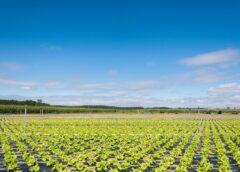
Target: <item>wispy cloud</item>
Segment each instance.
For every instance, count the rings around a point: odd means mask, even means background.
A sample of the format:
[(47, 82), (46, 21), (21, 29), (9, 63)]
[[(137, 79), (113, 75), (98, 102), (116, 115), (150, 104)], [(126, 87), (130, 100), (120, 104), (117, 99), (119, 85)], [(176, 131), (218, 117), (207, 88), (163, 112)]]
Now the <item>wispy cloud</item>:
[(74, 95), (70, 95), (68, 96), (49, 96), (39, 97), (42, 99), (46, 102), (57, 105), (59, 104), (62, 105), (105, 105), (124, 106), (140, 106), (142, 105), (147, 106), (151, 106), (153, 99), (151, 99), (147, 97), (135, 97), (129, 96), (131, 97), (125, 96), (110, 96), (112, 97), (106, 96), (96, 96), (98, 95), (92, 96), (86, 96)]
[(162, 88), (166, 88), (167, 89), (180, 86), (183, 87), (187, 86), (188, 87), (196, 87), (196, 88), (202, 85), (206, 85), (215, 83), (228, 82), (228, 81), (236, 79), (240, 77), (240, 74), (232, 72), (233, 71), (220, 70), (215, 68), (209, 67), (202, 67), (200, 68), (199, 68), (180, 73), (173, 74), (169, 75), (161, 76), (158, 80)]
[(180, 61), (180, 63), (189, 66), (195, 66), (214, 65), (227, 65), (231, 64), (238, 63), (240, 62), (240, 50), (236, 49), (224, 49), (226, 50), (215, 51), (197, 55), (192, 57), (187, 58)]
[(8, 76), (2, 76), (4, 77), (0, 77), (0, 88), (1, 86), (5, 86), (14, 87), (23, 90), (31, 90), (35, 89), (36, 90), (34, 91), (45, 90), (49, 92), (53, 91), (55, 88), (55, 90), (66, 89), (66, 90), (70, 89), (68, 84), (67, 86), (63, 81), (59, 80), (55, 80), (39, 81), (38, 82), (31, 80), (18, 80), (7, 77)]
[(70, 87), (72, 87), (74, 89), (79, 89), (90, 90), (95, 89), (93, 90), (98, 89), (109, 89), (118, 85), (116, 82), (101, 82), (91, 83), (87, 83), (76, 82), (72, 83)]
[(63, 84), (62, 81), (58, 80), (47, 80), (49, 81), (45, 81), (43, 84), (44, 87), (49, 88), (56, 88), (57, 86), (57, 88)]
[(98, 95), (73, 95), (51, 96), (47, 96), (33, 97), (33, 99), (41, 98), (45, 102), (56, 105), (101, 105), (124, 106), (135, 106), (154, 107), (159, 106), (159, 107), (163, 106), (172, 107), (191, 107), (191, 108), (195, 107), (216, 108), (237, 107), (239, 108), (240, 100), (240, 94), (236, 94), (233, 96), (227, 96), (220, 94), (215, 95), (209, 94), (204, 96), (186, 97), (172, 97), (168, 98), (164, 97), (157, 97), (142, 95), (117, 94), (112, 96)]
[(30, 90), (34, 88), (37, 84), (37, 83), (30, 81), (16, 80), (10, 79), (0, 78), (0, 86), (14, 86), (19, 88), (23, 90)]
[(12, 62), (4, 62), (6, 63), (2, 63), (2, 66), (10, 70), (19, 70), (23, 68), (23, 65), (21, 64), (16, 63)]
[[(0, 87), (3, 86), (15, 87), (22, 90), (28, 91), (33, 89), (37, 91), (38, 89), (45, 90), (47, 94), (31, 97), (26, 97), (26, 99), (33, 99), (42, 98), (45, 102), (53, 104), (70, 105), (94, 105), (99, 104), (121, 106), (143, 106), (147, 107), (156, 106), (183, 107), (219, 107), (219, 108), (228, 106), (233, 107), (238, 107), (240, 103), (240, 83), (233, 83), (221, 84), (215, 87), (209, 88), (203, 96), (186, 97), (186, 96), (179, 94), (173, 97), (168, 97), (163, 93), (168, 89), (174, 88), (177, 86), (183, 86), (192, 82), (199, 83), (206, 83), (220, 80), (221, 74), (219, 74), (212, 68), (205, 69), (206, 73), (202, 71), (195, 71), (194, 74), (185, 74), (185, 76), (176, 76), (172, 78), (167, 77), (161, 80), (142, 80), (119, 82), (107, 82), (85, 83), (80, 83), (64, 84), (62, 88), (64, 92), (57, 90), (62, 83), (60, 81), (54, 80), (45, 81), (37, 83), (32, 81), (19, 80), (0, 78)], [(204, 79), (210, 72), (212, 72), (211, 77)], [(53, 88), (57, 91), (52, 91)]]
[(216, 82), (223, 81), (235, 78), (239, 76), (239, 75), (236, 74), (231, 72), (225, 71), (220, 71), (214, 68), (208, 67), (202, 67), (204, 68), (197, 69), (187, 72), (179, 74), (179, 77), (176, 77), (176, 81), (179, 80), (179, 82), (189, 83), (200, 84), (214, 83)]
[(26, 90), (32, 90), (34, 88), (31, 86), (20, 86), (20, 89), (28, 91)]
[[(213, 104), (218, 104), (219, 106), (217, 107), (220, 107), (220, 105), (224, 106), (235, 107), (240, 108), (240, 84), (235, 82), (233, 83), (227, 83), (221, 84), (217, 86), (209, 88), (208, 92), (210, 96), (209, 97), (213, 100), (215, 100), (215, 102), (212, 101)], [(209, 100), (207, 101), (206, 99), (206, 102), (209, 102)]]
[(240, 96), (240, 84), (238, 83), (226, 83), (224, 84), (220, 84), (219, 86), (210, 88), (208, 91), (209, 93), (220, 94), (234, 94), (239, 93)]
[(73, 85), (69, 86), (73, 89), (76, 89), (84, 91), (91, 91), (97, 93), (102, 93), (110, 95), (113, 94), (148, 94), (154, 91), (157, 91), (161, 89), (159, 85), (157, 80), (139, 80), (137, 81), (116, 82), (108, 82), (88, 83), (82, 83), (76, 82), (71, 84)]
[[(24, 99), (31, 99), (35, 100), (41, 98), (45, 102), (52, 104), (59, 105), (103, 105), (126, 106), (139, 106), (152, 107), (157, 106), (180, 107), (200, 107), (215, 108), (236, 107), (240, 106), (240, 83), (227, 83), (225, 84), (221, 84), (215, 87), (209, 88), (208, 92), (205, 95), (201, 96), (188, 97), (184, 96), (176, 97), (167, 97), (155, 96), (151, 94), (129, 94), (128, 90), (113, 90), (106, 95), (92, 93), (88, 94), (82, 94), (56, 95), (40, 96), (42, 95), (31, 97), (24, 97)], [(9, 96), (4, 96), (4, 98), (13, 98), (10, 94)], [(18, 98), (19, 96), (15, 96), (13, 97)], [(20, 95), (21, 100), (23, 98)], [(2, 96), (0, 94), (0, 99)]]

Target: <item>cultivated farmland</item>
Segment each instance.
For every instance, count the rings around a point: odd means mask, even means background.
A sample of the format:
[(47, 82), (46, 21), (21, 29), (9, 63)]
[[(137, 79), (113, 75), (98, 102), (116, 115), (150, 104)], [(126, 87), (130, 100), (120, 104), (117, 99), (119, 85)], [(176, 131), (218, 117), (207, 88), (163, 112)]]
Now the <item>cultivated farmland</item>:
[(169, 171), (174, 171), (179, 172), (190, 171), (194, 172), (217, 171), (225, 172), (232, 171), (240, 171), (240, 151), (239, 153), (240, 139), (239, 135), (240, 129), (240, 119), (227, 119), (207, 118), (203, 117), (192, 119), (182, 119), (166, 118), (162, 119), (152, 118), (138, 119), (90, 118), (86, 119), (82, 118), (63, 118), (59, 119), (55, 118), (28, 118), (25, 126), (23, 118), (0, 118), (1, 127), (0, 130), (0, 171), (105, 171), (154, 171), (158, 172)]

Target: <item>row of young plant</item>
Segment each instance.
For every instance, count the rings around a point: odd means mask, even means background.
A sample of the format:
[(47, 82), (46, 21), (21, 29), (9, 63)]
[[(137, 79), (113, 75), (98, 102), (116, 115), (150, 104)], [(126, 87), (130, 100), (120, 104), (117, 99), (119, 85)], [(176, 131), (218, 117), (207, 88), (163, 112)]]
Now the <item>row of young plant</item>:
[[(26, 134), (22, 133), (14, 128), (9, 129), (9, 132), (16, 134), (14, 135), (18, 135), (22, 142), (25, 143), (30, 146), (32, 150), (36, 152), (45, 163), (46, 161), (46, 165), (54, 170), (64, 172), (69, 172), (70, 170), (63, 164), (56, 159), (46, 148), (41, 145), (40, 145), (37, 143)], [(11, 133), (7, 133), (9, 134)], [(31, 167), (30, 165), (29, 167)]]
[(200, 135), (201, 131), (196, 133), (195, 134), (195, 135), (190, 145), (184, 154), (180, 161), (180, 163), (178, 167), (177, 167), (175, 171), (178, 172), (186, 172), (190, 169), (192, 168), (192, 162), (195, 155), (197, 149), (200, 142)]
[(240, 153), (238, 144), (232, 140), (232, 138), (235, 139), (233, 138), (239, 137), (237, 133), (235, 132), (234, 132), (227, 127), (224, 127), (224, 128), (219, 125), (217, 125), (217, 129), (218, 129), (220, 135), (223, 137), (224, 141), (228, 147), (232, 155), (238, 166), (239, 168), (240, 166)]
[[(33, 151), (36, 151), (43, 161), (47, 163), (46, 164), (47, 166), (52, 168), (52, 170), (60, 171), (64, 172), (68, 172), (69, 171), (63, 164), (58, 162), (51, 154), (42, 147), (36, 143), (30, 138), (25, 134), (24, 134), (17, 130), (14, 130), (14, 128), (8, 129), (6, 125), (5, 130), (6, 131), (10, 131), (6, 134), (14, 133), (19, 136), (19, 137), (23, 143), (25, 143), (31, 147)], [(29, 166), (29, 170), (31, 170), (31, 166)]]
[(4, 132), (8, 134), (8, 135), (12, 140), (15, 144), (18, 151), (20, 152), (23, 159), (26, 163), (28, 166), (29, 171), (34, 172), (36, 172), (40, 170), (40, 168), (37, 161), (33, 155), (32, 156), (28, 148), (24, 143), (19, 140), (21, 140), (21, 136), (20, 135), (13, 132), (9, 132), (8, 128), (6, 127), (4, 127)]
[(20, 168), (18, 164), (18, 159), (8, 139), (8, 136), (2, 131), (2, 127), (0, 130), (0, 142), (2, 146), (2, 150), (4, 159), (4, 165), (8, 171), (16, 171), (16, 172), (20, 171)]
[(198, 164), (197, 172), (206, 172), (210, 171), (213, 167), (213, 165), (209, 160), (210, 155), (212, 154), (211, 141), (211, 132), (210, 125), (211, 124), (207, 123), (203, 134), (203, 139), (201, 151), (201, 160)]
[(227, 132), (229, 132), (228, 134), (232, 133), (231, 134), (231, 138), (234, 143), (239, 147), (240, 147), (240, 138), (238, 133), (240, 133), (240, 128), (238, 123), (236, 122), (238, 121), (233, 120), (235, 121), (227, 121), (227, 122), (225, 121), (221, 123), (218, 123), (218, 124), (226, 126), (224, 127), (225, 131), (227, 128)]
[[(186, 136), (187, 138), (192, 134), (189, 132), (183, 131), (181, 132), (180, 132), (176, 135), (170, 140), (164, 143), (164, 145), (156, 151), (149, 155), (150, 154), (146, 154), (145, 159), (144, 157), (143, 162), (138, 164), (138, 168), (135, 168), (132, 170), (137, 171), (144, 171), (149, 170), (149, 169), (153, 164), (158, 165), (158, 161), (164, 158), (164, 156), (168, 151), (168, 150), (172, 148), (179, 142), (180, 142), (183, 137), (185, 138)], [(150, 151), (149, 153), (151, 153)]]
[(219, 135), (215, 126), (216, 125), (212, 125), (213, 140), (216, 148), (217, 155), (218, 171), (221, 172), (230, 172), (232, 171), (230, 167), (230, 164), (229, 159), (226, 154), (226, 150), (224, 146), (224, 144), (221, 139)]
[[(115, 163), (120, 165), (116, 168), (119, 169), (123, 170), (125, 168), (129, 168), (129, 164), (128, 162), (124, 162), (120, 163), (118, 162), (119, 160), (118, 158), (118, 161), (113, 160), (115, 159), (110, 159), (109, 163), (110, 162)], [(100, 169), (110, 165), (104, 162), (102, 163), (98, 163), (96, 164), (96, 168)], [(139, 153), (140, 155), (140, 156), (138, 155), (138, 159), (142, 157), (141, 156), (147, 153), (146, 150), (145, 152)], [(52, 136), (51, 135), (47, 136), (50, 138), (45, 138), (45, 139), (49, 141)], [(133, 152), (129, 152), (125, 155), (129, 155), (127, 156), (134, 154)], [(57, 145), (59, 142), (55, 140), (51, 140), (54, 141), (50, 144), (53, 144), (55, 141)], [(70, 143), (68, 139), (67, 142), (68, 144), (65, 145), (71, 145), (71, 141)], [(128, 161), (132, 160), (133, 162), (134, 160), (133, 158), (128, 158)], [(146, 142), (146, 144), (151, 145), (152, 143), (148, 141), (149, 142)], [(143, 150), (147, 148), (148, 147), (142, 147), (141, 149)], [(39, 138), (43, 138), (45, 137), (40, 136), (42, 137), (37, 137)], [(49, 148), (48, 145), (46, 145), (44, 146)], [(57, 153), (57, 151), (55, 148), (55, 153)], [(57, 154), (60, 156), (63, 156), (59, 154), (61, 153), (59, 153)], [(85, 141), (89, 141), (87, 138)], [(129, 140), (129, 142), (132, 142), (132, 140)], [(137, 148), (136, 151), (140, 152), (139, 151)], [(146, 138), (146, 141), (147, 141), (148, 138)], [(64, 136), (63, 141), (65, 138)], [(57, 137), (59, 137), (58, 134)], [(158, 139), (160, 138), (155, 138)], [(136, 162), (136, 157), (135, 159)], [(89, 162), (91, 162), (90, 160)], [(105, 163), (105, 165), (103, 164)]]
[[(111, 134), (144, 134), (142, 135), (150, 134), (154, 135), (157, 134), (161, 134), (165, 131), (167, 131), (172, 128), (182, 128), (186, 127), (190, 125), (193, 126), (197, 125), (198, 121), (194, 120), (187, 121), (185, 120), (159, 120), (153, 119), (149, 120), (149, 119), (144, 120), (140, 119), (122, 120), (98, 119), (100, 120), (90, 119), (49, 119), (32, 119), (28, 118), (27, 121), (27, 129), (26, 127), (27, 132), (34, 134), (39, 133), (55, 134), (64, 135), (69, 134), (74, 135), (72, 134), (100, 135), (107, 136)], [(20, 126), (24, 126), (24, 120), (17, 119), (13, 119), (15, 125)]]
[[(141, 144), (137, 145), (138, 144), (134, 144), (134, 147), (125, 147), (124, 149), (120, 149), (120, 151), (109, 151), (109, 149), (90, 150), (90, 151), (94, 151), (92, 155), (90, 157), (88, 152), (84, 152), (84, 153), (89, 156), (85, 156), (85, 159), (82, 159), (81, 153), (75, 154), (71, 157), (71, 153), (67, 155), (66, 153), (61, 150), (60, 150), (55, 147), (58, 143), (55, 139), (51, 140), (50, 138), (45, 139), (45, 141), (41, 139), (37, 140), (42, 144), (49, 148), (50, 149), (59, 157), (64, 161), (65, 161), (70, 165), (75, 167), (77, 161), (78, 163), (81, 162), (81, 167), (77, 167), (77, 170), (81, 170), (86, 169), (90, 166), (95, 166), (95, 170), (99, 171), (106, 170), (116, 169), (121, 170), (125, 170), (129, 169), (131, 165), (136, 163), (143, 157), (154, 149), (156, 145), (147, 137), (141, 136)], [(157, 138), (162, 140), (156, 144), (161, 144), (162, 141), (164, 141), (169, 138), (163, 138), (159, 137)], [(103, 147), (109, 144), (109, 140), (105, 140), (106, 142), (101, 146)], [(129, 138), (128, 142), (134, 143), (134, 141)], [(77, 150), (76, 146), (75, 148), (70, 146), (72, 150), (74, 148), (77, 152)], [(68, 142), (67, 146), (71, 145), (71, 142)], [(63, 146), (63, 150), (65, 150), (64, 148)], [(167, 137), (171, 137), (171, 134), (170, 136)]]
[[(169, 169), (171, 165), (175, 162), (175, 160), (178, 156), (182, 155), (183, 150), (186, 146), (191, 140), (191, 136), (196, 132), (195, 130), (191, 130), (191, 132), (190, 132), (182, 139), (178, 145), (169, 152), (169, 155), (164, 157), (161, 162), (158, 166), (158, 167), (155, 168), (154, 171), (159, 172), (164, 172), (168, 170), (166, 169)], [(198, 138), (198, 134), (196, 134), (193, 139), (194, 140), (195, 140), (197, 136)]]
[[(232, 131), (228, 124), (233, 124), (229, 120), (220, 128), (221, 123), (215, 123), (213, 126), (211, 121), (207, 120), (175, 120), (163, 122), (158, 122), (150, 121), (145, 123), (141, 121), (142, 125), (136, 125), (133, 119), (133, 126), (129, 126), (130, 122), (105, 120), (99, 122), (99, 126), (95, 120), (93, 123), (87, 121), (85, 126), (84, 119), (79, 125), (71, 120), (66, 120), (66, 125), (62, 122), (58, 123), (58, 120), (45, 120), (50, 125), (45, 125), (42, 121), (34, 119), (29, 122), (26, 135), (22, 132), (23, 128), (22, 121), (16, 119), (10, 120), (7, 119), (3, 125), (1, 125), (4, 130), (0, 136), (2, 144), (7, 142), (11, 146), (8, 139), (12, 140), (26, 162), (31, 160), (33, 164), (27, 163), (30, 170), (35, 171), (30, 167), (35, 167), (37, 172), (37, 162), (33, 160), (34, 156), (32, 156), (28, 149), (32, 149), (51, 168), (56, 171), (68, 171), (72, 170), (83, 171), (146, 171), (151, 170), (160, 171), (164, 171), (168, 170), (179, 156), (183, 155), (176, 170), (180, 172), (187, 171), (191, 169), (192, 162), (201, 138), (200, 134), (203, 133), (203, 142), (201, 152), (201, 161), (199, 162), (197, 170), (202, 172), (211, 170), (212, 166), (209, 161), (209, 157), (211, 153), (211, 142), (210, 131), (212, 126), (214, 144), (216, 145), (218, 161), (219, 171), (231, 171), (229, 163), (229, 158), (226, 162), (226, 151), (219, 134), (223, 137), (224, 141), (230, 149), (236, 161), (239, 160), (239, 153), (237, 150), (238, 144), (235, 140), (238, 135)], [(188, 148), (183, 152), (190, 140), (192, 140)], [(18, 161), (16, 161), (17, 167), (14, 171), (19, 170)], [(105, 123), (109, 125), (105, 129), (104, 127)], [(125, 126), (127, 130), (121, 131)], [(75, 126), (70, 126), (72, 121)], [(88, 124), (91, 129), (87, 130)], [(134, 130), (136, 129), (135, 134), (132, 134)], [(157, 130), (153, 131), (154, 126)], [(196, 132), (198, 126), (200, 129)], [(152, 134), (148, 134), (151, 130)], [(202, 128), (206, 125), (204, 130)], [(164, 124), (161, 126), (157, 125)], [(119, 133), (124, 132), (124, 134)], [(12, 150), (14, 156), (14, 151)]]
[(8, 138), (0, 129), (0, 140), (1, 138), (0, 142), (2, 145), (2, 149), (4, 160), (4, 164), (7, 170), (10, 171), (16, 171), (16, 172), (20, 171), (20, 168), (19, 168), (17, 156), (15, 154), (12, 147), (11, 146), (8, 140)]
[[(83, 170), (83, 167), (85, 170), (87, 166), (82, 163), (81, 160), (77, 159), (70, 159), (70, 157), (68, 156), (63, 152), (52, 145), (56, 140), (52, 140), (53, 142), (50, 144), (45, 141), (41, 141), (43, 142), (41, 144), (46, 148), (46, 147), (54, 153), (63, 160), (66, 161), (71, 165), (75, 165), (76, 169), (79, 170)], [(43, 140), (41, 138), (45, 139), (43, 138), (45, 137), (38, 137), (34, 139), (36, 139), (39, 138), (38, 143), (39, 145), (39, 141)], [(102, 163), (98, 162), (100, 163), (97, 164), (98, 168), (100, 168)], [(50, 136), (51, 137), (47, 139), (47, 140), (51, 140), (50, 138), (52, 137)], [(59, 143), (59, 142), (54, 143), (57, 144)], [(68, 143), (71, 144), (71, 142)], [(46, 149), (44, 150), (46, 151)], [(90, 160), (89, 162), (91, 162)], [(77, 162), (79, 163), (76, 163)]]

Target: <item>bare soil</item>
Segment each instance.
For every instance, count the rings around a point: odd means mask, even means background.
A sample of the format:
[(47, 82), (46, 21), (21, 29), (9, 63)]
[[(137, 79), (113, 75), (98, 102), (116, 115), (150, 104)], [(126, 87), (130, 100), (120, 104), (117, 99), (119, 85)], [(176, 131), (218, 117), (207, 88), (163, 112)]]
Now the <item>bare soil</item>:
[[(240, 115), (226, 114), (217, 115), (201, 114), (94, 114), (90, 113), (88, 114), (84, 114), (78, 113), (80, 114), (45, 114), (41, 115), (35, 114), (27, 114), (27, 117), (34, 118), (151, 118), (170, 119), (240, 119)], [(0, 117), (9, 118), (15, 118), (24, 117), (24, 115), (0, 115)]]

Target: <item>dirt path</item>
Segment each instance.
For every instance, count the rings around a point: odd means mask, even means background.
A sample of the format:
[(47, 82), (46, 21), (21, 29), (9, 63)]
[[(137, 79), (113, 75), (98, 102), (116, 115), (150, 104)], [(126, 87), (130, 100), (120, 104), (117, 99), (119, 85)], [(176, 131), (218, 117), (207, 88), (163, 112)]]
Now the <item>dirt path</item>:
[[(229, 114), (219, 115), (199, 114), (46, 114), (42, 115), (34, 114), (27, 114), (27, 117), (30, 118), (120, 118), (118, 119), (123, 118), (151, 118), (170, 119), (240, 119), (240, 115), (235, 115)], [(0, 115), (0, 118), (22, 118), (25, 116), (23, 115)]]

